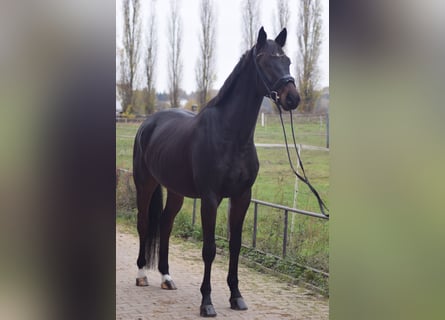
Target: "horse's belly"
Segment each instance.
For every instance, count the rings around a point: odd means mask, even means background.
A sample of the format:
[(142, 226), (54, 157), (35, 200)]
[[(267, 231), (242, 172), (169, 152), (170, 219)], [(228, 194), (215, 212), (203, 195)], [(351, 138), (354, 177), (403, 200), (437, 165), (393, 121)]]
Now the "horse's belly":
[(194, 183), (191, 169), (189, 163), (185, 157), (161, 157), (156, 161), (152, 161), (150, 164), (150, 171), (154, 178), (162, 185), (168, 189), (178, 194), (188, 197), (197, 197), (196, 187)]

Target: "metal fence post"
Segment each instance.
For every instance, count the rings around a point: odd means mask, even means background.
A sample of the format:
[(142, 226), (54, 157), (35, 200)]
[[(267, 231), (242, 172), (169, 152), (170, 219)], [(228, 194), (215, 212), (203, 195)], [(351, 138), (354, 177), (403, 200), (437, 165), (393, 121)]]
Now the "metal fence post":
[(193, 199), (193, 203), (192, 218), (192, 226), (195, 226), (196, 214), (196, 205), (197, 199), (195, 199), (197, 198)]
[(326, 116), (326, 147), (329, 148), (329, 111), (327, 111)]
[(256, 248), (256, 244), (257, 226), (257, 215), (258, 203), (255, 202), (254, 205), (254, 215), (253, 228), (252, 245), (253, 248)]
[(227, 240), (231, 239), (230, 238), (230, 210), (231, 206), (230, 199), (228, 200), (227, 211)]
[(283, 239), (283, 248), (282, 253), (284, 259), (286, 257), (287, 243), (287, 238), (288, 220), (288, 210), (285, 210), (284, 213), (284, 222)]

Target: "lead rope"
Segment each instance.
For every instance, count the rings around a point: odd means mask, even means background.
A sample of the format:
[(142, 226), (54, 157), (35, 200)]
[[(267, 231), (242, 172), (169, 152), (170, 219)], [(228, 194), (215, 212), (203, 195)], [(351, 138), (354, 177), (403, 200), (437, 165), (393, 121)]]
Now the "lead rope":
[(297, 157), (303, 176), (298, 173), (294, 166), (290, 156), (289, 148), (284, 124), (282, 116), (282, 111), (279, 105), (277, 103), (277, 107), (279, 111), (280, 119), (282, 127), (288, 159), (290, 166), (294, 174), (303, 182), (308, 186), (317, 199), (321, 212), (324, 216), (328, 217), (330, 215), (325, 213), (325, 208), (328, 212), (329, 210), (321, 198), (319, 194), (309, 181), (307, 177), (297, 148), (295, 136), (294, 132), (293, 123), (292, 111), (290, 111), (291, 127), (293, 141), (295, 149), (296, 149)]
[[(318, 201), (321, 212), (324, 216), (329, 217), (329, 215), (325, 213), (325, 209), (329, 211), (325, 204), (318, 193), (309, 181), (305, 173), (303, 165), (299, 154), (297, 149), (294, 131), (293, 126), (293, 122), (292, 113), (290, 110), (291, 125), (292, 135), (295, 149), (296, 149), (298, 160), (303, 173), (303, 176), (300, 175), (294, 167), (291, 159), (285, 130), (284, 123), (282, 117), (282, 112), (277, 91), (274, 90), (269, 87), (263, 74), (257, 63), (256, 59), (257, 55), (255, 46), (252, 52), (254, 63), (256, 70), (268, 93), (267, 95), (276, 105), (279, 111), (279, 113), (283, 131), (288, 159), (290, 166), (295, 175), (309, 187), (312, 192), (316, 197)], [(286, 81), (290, 81), (294, 82), (294, 79), (290, 75), (286, 75), (278, 80), (276, 83), (283, 80)]]

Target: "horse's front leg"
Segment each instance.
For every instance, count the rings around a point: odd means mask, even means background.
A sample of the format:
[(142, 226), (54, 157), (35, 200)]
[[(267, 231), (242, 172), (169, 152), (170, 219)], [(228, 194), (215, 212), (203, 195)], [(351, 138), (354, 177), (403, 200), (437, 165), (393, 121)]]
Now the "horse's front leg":
[(230, 233), (229, 249), (230, 253), (229, 269), (227, 281), (231, 293), (230, 302), (231, 309), (238, 310), (247, 310), (247, 306), (244, 301), (238, 287), (238, 268), (239, 256), (242, 238), (242, 231), (244, 219), (251, 200), (251, 188), (242, 195), (238, 197), (232, 197), (230, 200), (230, 213), (229, 217)]
[(201, 218), (203, 234), (203, 242), (202, 255), (205, 267), (203, 281), (200, 289), (202, 296), (202, 300), (200, 308), (200, 315), (204, 317), (215, 317), (216, 315), (211, 299), (211, 267), (216, 254), (215, 229), (217, 208), (222, 199), (214, 196), (201, 199)]
[(170, 276), (169, 271), (168, 255), (169, 253), (169, 240), (173, 225), (174, 220), (177, 214), (181, 208), (183, 204), (184, 197), (168, 190), (166, 205), (161, 217), (160, 234), (159, 260), (158, 265), (158, 269), (162, 276), (161, 288), (169, 290), (176, 290), (177, 288)]

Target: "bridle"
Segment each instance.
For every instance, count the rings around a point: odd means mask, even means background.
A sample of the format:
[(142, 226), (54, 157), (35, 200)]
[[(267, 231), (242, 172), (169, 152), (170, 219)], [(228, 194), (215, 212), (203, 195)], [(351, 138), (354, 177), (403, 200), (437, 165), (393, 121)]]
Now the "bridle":
[(285, 128), (282, 116), (282, 107), (279, 96), (278, 91), (287, 84), (291, 82), (295, 85), (295, 79), (289, 74), (287, 74), (278, 79), (272, 86), (268, 85), (264, 74), (258, 64), (257, 59), (258, 55), (256, 51), (256, 45), (253, 50), (253, 58), (255, 67), (258, 75), (261, 80), (267, 91), (266, 97), (268, 97), (273, 100), (277, 107), (279, 111), (280, 118), (284, 136), (286, 149), (289, 163), (291, 168), (293, 172), (301, 181), (305, 183), (316, 197), (322, 214), (329, 219), (329, 214), (325, 214), (325, 209), (329, 211), (327, 207), (316, 190), (309, 181), (308, 177), (307, 177), (297, 148), (293, 124), (292, 111), (289, 109), (290, 115), (291, 128), (292, 134), (293, 142), (296, 152), (298, 160), (299, 165), (303, 174), (304, 175), (300, 175), (294, 167), (290, 155)]
[(267, 91), (266, 97), (268, 97), (274, 101), (278, 107), (282, 106), (280, 100), (278, 92), (279, 90), (289, 83), (293, 83), (295, 86), (295, 79), (289, 74), (287, 74), (278, 79), (272, 86), (268, 85), (266, 78), (264, 74), (258, 64), (257, 59), (258, 55), (256, 49), (256, 45), (253, 50), (253, 58), (255, 67), (258, 74), (261, 80)]

